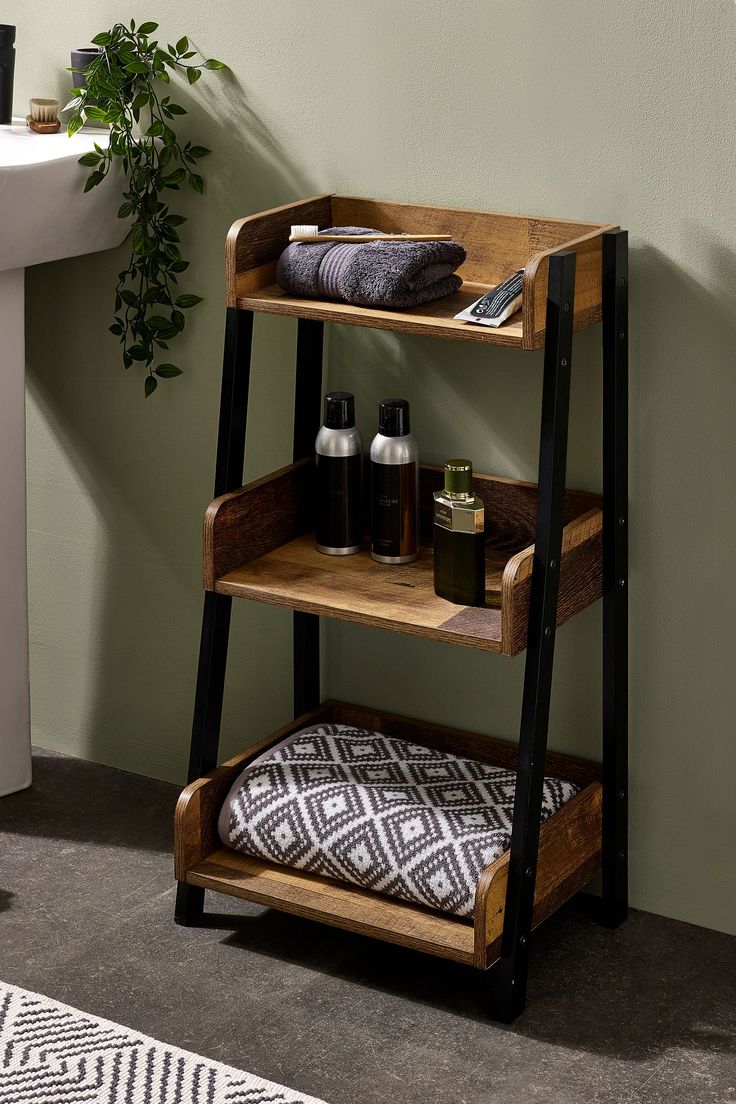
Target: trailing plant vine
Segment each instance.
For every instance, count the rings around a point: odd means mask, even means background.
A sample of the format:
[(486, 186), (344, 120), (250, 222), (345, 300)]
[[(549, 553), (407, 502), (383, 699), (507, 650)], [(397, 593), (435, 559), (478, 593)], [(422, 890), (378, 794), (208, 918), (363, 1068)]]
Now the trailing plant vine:
[(121, 163), (127, 186), (117, 217), (131, 220), (132, 233), (129, 266), (119, 273), (115, 294), (114, 320), (109, 330), (120, 339), (124, 368), (140, 363), (146, 367), (145, 397), (156, 391), (157, 381), (181, 375), (181, 369), (171, 362), (153, 364), (185, 327), (185, 312), (202, 301), (199, 295), (179, 292), (178, 278), (190, 265), (180, 254), (178, 229), (188, 220), (171, 210), (171, 202), (161, 197), (186, 185), (201, 195), (205, 182), (197, 170), (198, 162), (210, 152), (206, 147), (178, 140), (173, 121), (187, 113), (164, 89), (170, 82), (170, 71), (185, 74), (190, 85), (197, 83), (204, 69), (219, 70), (227, 67), (215, 58), (192, 62), (197, 55), (185, 36), (164, 48), (153, 36), (159, 27), (155, 21), (126, 26), (120, 22), (91, 40), (101, 51), (85, 68), (70, 71), (84, 74), (85, 88), (74, 87), (67, 129), (70, 136), (82, 127), (85, 119), (111, 125), (108, 148), (97, 145), (79, 160), (91, 170), (84, 187), (85, 193), (103, 182), (115, 162)]

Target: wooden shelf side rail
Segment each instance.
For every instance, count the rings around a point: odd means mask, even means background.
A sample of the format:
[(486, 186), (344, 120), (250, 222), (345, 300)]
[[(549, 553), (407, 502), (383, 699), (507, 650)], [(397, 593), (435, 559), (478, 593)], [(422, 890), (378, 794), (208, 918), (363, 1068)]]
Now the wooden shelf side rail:
[[(418, 561), (398, 569), (374, 563), (367, 551), (350, 557), (327, 557), (317, 552), (312, 537), (313, 460), (307, 459), (287, 466), (213, 502), (205, 515), (203, 539), (204, 586), (207, 590), (424, 637), (511, 655), (519, 654), (526, 646), (538, 492), (536, 484), (476, 474), (475, 492), (485, 500), (487, 524), (487, 608), (457, 607), (434, 595), (431, 550), (433, 492), (442, 486), (442, 468), (422, 465), (420, 473), (420, 513), (423, 550)], [(601, 596), (602, 553), (601, 548), (602, 515), (600, 495), (569, 490), (565, 494), (558, 625)]]
[[(488, 866), (479, 880), (473, 921), (468, 921), (408, 902), (236, 852), (224, 847), (217, 834), (217, 819), (225, 797), (240, 772), (255, 757), (303, 727), (319, 723), (349, 724), (387, 733), (415, 742), (514, 769), (519, 749), (512, 743), (335, 701), (327, 701), (188, 786), (180, 795), (175, 814), (175, 873), (180, 883), (213, 890), (442, 957), (484, 970), (496, 962), (500, 954), (509, 861), (508, 851)], [(601, 789), (599, 764), (550, 752), (547, 772), (581, 786), (579, 792), (541, 826), (540, 855), (533, 924), (537, 925), (586, 884), (601, 865)]]
[[(617, 228), (606, 224), (428, 206), (330, 194), (323, 194), (237, 220), (228, 236), (226, 250), (227, 304), (241, 309), (481, 343), (536, 350), (544, 346), (550, 256), (561, 249), (576, 253), (577, 271), (572, 323), (576, 330), (598, 322), (601, 317), (602, 288), (601, 275), (602, 235)], [(449, 233), (466, 248), (467, 259), (459, 270), (464, 285), (456, 294), (418, 308), (400, 311), (380, 310), (333, 301), (293, 297), (282, 291), (276, 283), (276, 265), (293, 224), (370, 226), (386, 232)], [(476, 326), (454, 319), (454, 315), (518, 269), (524, 269), (522, 310), (497, 329)]]

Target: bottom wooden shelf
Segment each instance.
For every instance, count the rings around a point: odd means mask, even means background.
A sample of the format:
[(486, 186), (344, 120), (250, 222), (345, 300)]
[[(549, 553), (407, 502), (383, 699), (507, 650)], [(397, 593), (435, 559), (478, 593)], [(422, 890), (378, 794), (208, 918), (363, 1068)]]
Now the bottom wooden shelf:
[[(476, 893), (475, 916), (471, 922), (316, 875), (247, 856), (223, 847), (217, 835), (217, 820), (222, 803), (236, 776), (252, 758), (304, 726), (321, 722), (349, 724), (364, 727), (506, 767), (516, 765), (516, 744), (329, 700), (187, 787), (179, 798), (175, 819), (176, 878), (188, 883), (484, 969), (499, 957), (509, 860), (508, 850), (483, 872)], [(570, 780), (583, 788), (542, 826), (541, 832), (534, 915), (535, 927), (588, 882), (600, 865), (602, 797), (598, 764), (549, 752), (546, 773)]]

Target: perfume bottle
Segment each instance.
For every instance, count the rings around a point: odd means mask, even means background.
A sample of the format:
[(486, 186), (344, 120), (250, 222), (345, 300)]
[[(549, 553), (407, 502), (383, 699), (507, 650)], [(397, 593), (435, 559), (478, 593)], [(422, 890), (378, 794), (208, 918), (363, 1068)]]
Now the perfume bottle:
[(363, 531), (362, 477), (362, 441), (360, 433), (355, 424), (355, 408), (354, 397), (351, 393), (335, 391), (327, 393), (324, 400), (324, 423), (317, 436), (315, 445), (316, 475), (316, 497), (315, 538), (318, 551), (330, 555), (349, 555), (361, 551)]
[(444, 464), (444, 490), (434, 492), (433, 559), (435, 594), (451, 602), (467, 606), (485, 606), (485, 556), (484, 505), (482, 499), (474, 495), (472, 462), (464, 459), (451, 459)]
[(419, 554), (418, 531), (418, 448), (416, 440), (410, 431), (409, 403), (402, 399), (387, 399), (379, 404), (379, 427), (370, 447), (371, 491), (371, 556), (375, 561), (388, 564), (402, 564), (415, 560)]

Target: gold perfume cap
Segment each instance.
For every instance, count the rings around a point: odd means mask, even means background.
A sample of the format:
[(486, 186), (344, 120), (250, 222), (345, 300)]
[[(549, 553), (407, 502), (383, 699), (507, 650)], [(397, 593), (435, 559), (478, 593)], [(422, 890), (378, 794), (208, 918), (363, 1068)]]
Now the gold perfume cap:
[(471, 495), (473, 491), (473, 467), (471, 461), (464, 459), (449, 459), (444, 466), (444, 483), (445, 491), (450, 494), (464, 494)]

